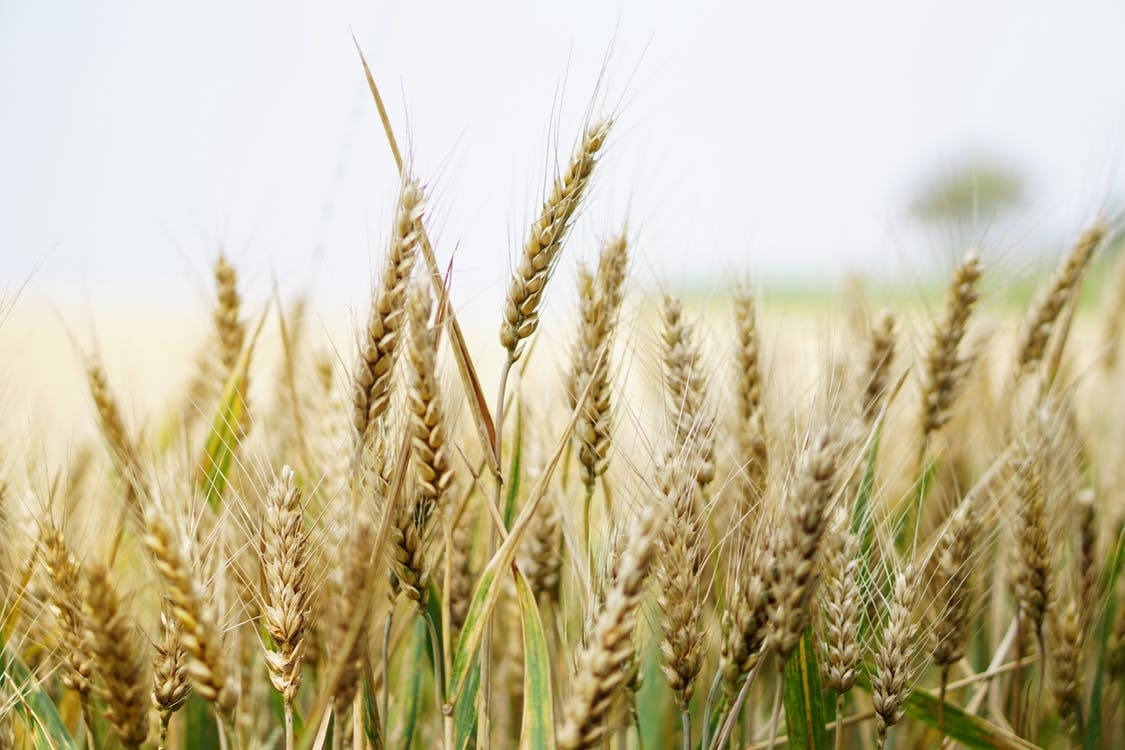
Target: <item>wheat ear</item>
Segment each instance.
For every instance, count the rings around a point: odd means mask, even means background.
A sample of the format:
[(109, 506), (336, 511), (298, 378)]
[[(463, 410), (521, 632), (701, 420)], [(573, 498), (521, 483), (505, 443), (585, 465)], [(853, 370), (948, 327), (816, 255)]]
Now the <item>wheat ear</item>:
[(825, 535), (822, 565), (824, 580), (818, 590), (823, 636), (823, 660), (824, 686), (840, 696), (853, 688), (862, 656), (859, 637), (862, 597), (859, 574), (861, 559), (859, 555), (859, 537), (850, 530), (850, 515), (846, 506), (840, 506), (834, 513)]
[(961, 387), (970, 362), (960, 351), (961, 343), (965, 335), (969, 318), (979, 295), (977, 289), (981, 273), (981, 265), (975, 251), (970, 250), (963, 261), (955, 270), (947, 292), (943, 316), (934, 327), (930, 344), (925, 360), (922, 387), (922, 427), (923, 445), (930, 434), (939, 429), (948, 421), (952, 404)]
[(538, 327), (539, 309), (546, 284), (553, 270), (566, 235), (576, 214), (598, 158), (608, 136), (613, 121), (604, 118), (588, 127), (576, 152), (566, 170), (555, 178), (552, 189), (531, 229), (518, 264), (510, 279), (499, 336), (501, 344), (507, 352), (509, 362), (515, 362), (521, 354), (522, 344)]
[(395, 214), (391, 239), (378, 288), (373, 295), (369, 317), (355, 368), (353, 383), (353, 424), (359, 448), (369, 443), (371, 424), (385, 413), (389, 405), (393, 367), (403, 322), (407, 287), (422, 236), (423, 193), (415, 180), (405, 179), (402, 184)]
[(1101, 364), (1107, 370), (1114, 370), (1119, 360), (1121, 341), (1122, 319), (1125, 315), (1125, 253), (1118, 252), (1103, 305), (1102, 351)]
[(594, 481), (605, 472), (608, 464), (612, 425), (610, 376), (610, 362), (613, 334), (617, 326), (627, 268), (628, 252), (627, 236), (624, 232), (605, 243), (600, 256), (596, 278), (584, 266), (579, 269), (579, 292), (580, 326), (573, 358), (574, 364), (568, 390), (572, 409), (576, 408), (579, 395), (588, 391), (587, 399), (574, 431), (579, 441), (579, 459), (584, 469), (587, 494), (592, 494)]
[(772, 562), (769, 566), (767, 614), (768, 618), (767, 645), (784, 664), (801, 638), (809, 619), (808, 605), (815, 587), (821, 540), (827, 522), (829, 505), (836, 488), (837, 461), (836, 448), (828, 433), (823, 433), (807, 448), (802, 465), (790, 485), (776, 532), (770, 542), (769, 548)]
[(189, 567), (182, 544), (177, 540), (168, 524), (161, 516), (163, 511), (154, 503), (145, 512), (146, 533), (144, 542), (153, 556), (155, 565), (162, 578), (171, 613), (180, 627), (180, 643), (188, 656), (187, 673), (197, 694), (214, 705), (227, 718), (231, 718), (239, 696), (239, 684), (237, 678), (229, 674), (223, 655), (213, 608), (205, 604), (201, 585)]
[(741, 525), (745, 528), (751, 527), (766, 488), (768, 469), (768, 454), (764, 410), (762, 402), (762, 380), (759, 358), (759, 337), (754, 299), (747, 287), (741, 285), (736, 288), (734, 296), (734, 317), (736, 329), (736, 349), (738, 412), (738, 440), (740, 467), (740, 509)]
[(438, 379), (436, 358), (437, 328), (430, 323), (431, 303), (428, 290), (420, 284), (414, 288), (409, 305), (411, 328), (409, 358), (413, 375), (409, 397), (412, 437), (411, 444), (419, 491), (427, 506), (444, 508), (453, 476), (450, 464), (443, 407)]
[(286, 748), (293, 747), (292, 706), (301, 683), (301, 669), (306, 641), (306, 631), (311, 610), (308, 574), (310, 558), (301, 494), (295, 483), (293, 470), (285, 465), (267, 494), (261, 544), (262, 556), (261, 565), (265, 582), (264, 621), (276, 650), (265, 649), (265, 658), (272, 686), (282, 695), (286, 722)]
[(562, 722), (558, 734), (558, 744), (561, 750), (586, 750), (598, 747), (600, 742), (611, 730), (607, 720), (615, 700), (625, 686), (627, 674), (626, 668), (636, 653), (634, 634), (645, 584), (656, 549), (658, 513), (654, 508), (644, 510), (630, 536), (630, 541), (618, 566), (617, 575), (583, 647), (577, 656), (575, 672), (569, 692), (563, 704)]
[(452, 478), (447, 452), (439, 385), (436, 376), (436, 329), (430, 325), (431, 303), (426, 285), (416, 283), (410, 292), (408, 304), (411, 334), (408, 353), (411, 372), (411, 382), (408, 396), (412, 459), (417, 479), (416, 490), (406, 502), (398, 503), (390, 531), (392, 568), (395, 588), (403, 591), (424, 610), (429, 588), (430, 564), (426, 554), (433, 512), (438, 507), (444, 516), (444, 503)]
[(888, 384), (888, 375), (895, 357), (895, 317), (889, 310), (881, 310), (870, 331), (865, 369), (861, 411), (864, 423), (868, 425), (873, 425), (883, 407)]
[(536, 510), (524, 544), (525, 555), (521, 562), (521, 568), (541, 604), (548, 602), (558, 603), (560, 578), (563, 562), (563, 540), (562, 525), (559, 510), (562, 494), (553, 482), (548, 489), (548, 493)]
[(1029, 372), (1042, 360), (1047, 342), (1064, 307), (1074, 295), (1080, 282), (1107, 230), (1104, 224), (1099, 220), (1086, 230), (1068, 253), (1064, 256), (1046, 288), (1042, 292), (1029, 312), (1018, 339), (1016, 361), (1019, 375)]
[(877, 747), (881, 750), (885, 746), (889, 728), (901, 721), (914, 678), (914, 637), (917, 625), (913, 610), (916, 597), (917, 580), (912, 567), (908, 564), (905, 570), (897, 574), (890, 604), (889, 618), (880, 644), (874, 655), (874, 670), (871, 676), (871, 692), (873, 705), (877, 719)]
[(659, 554), (654, 571), (659, 591), (657, 598), (663, 635), (659, 644), (662, 674), (675, 695), (680, 713), (686, 713), (702, 663), (704, 652), (704, 634), (702, 619), (705, 588), (703, 580), (705, 553), (705, 520), (700, 510), (699, 486), (680, 455), (668, 453), (657, 468), (659, 501), (665, 508), (665, 519), (659, 538)]
[(180, 642), (180, 628), (178, 622), (172, 613), (170, 603), (165, 599), (160, 616), (162, 640), (153, 646), (152, 666), (153, 670), (153, 685), (151, 693), (151, 699), (159, 714), (159, 727), (158, 748), (164, 750), (171, 715), (184, 706), (191, 692), (187, 671), (187, 655)]
[(214, 323), (219, 345), (219, 358), (222, 364), (225, 376), (235, 365), (241, 352), (246, 333), (244, 323), (239, 319), (241, 302), (237, 289), (237, 275), (234, 268), (221, 252), (214, 266), (214, 275), (217, 297), (217, 305), (213, 314)]
[(92, 361), (87, 368), (87, 379), (90, 393), (98, 415), (100, 427), (115, 467), (125, 484), (126, 490), (126, 507), (132, 509), (136, 507), (137, 498), (144, 493), (140, 472), (141, 464), (138, 451), (124, 424), (118, 403), (109, 386), (104, 368), (98, 361)]
[(49, 606), (56, 620), (63, 659), (66, 667), (61, 678), (64, 685), (78, 693), (82, 701), (84, 710), (88, 712), (88, 699), (92, 688), (93, 656), (88, 637), (81, 585), (81, 568), (66, 542), (60, 530), (49, 521), (40, 522), (39, 540), (48, 577)]
[(748, 675), (761, 656), (761, 648), (765, 638), (767, 619), (767, 571), (763, 568), (765, 556), (751, 543), (746, 543), (732, 564), (732, 588), (726, 608), (720, 619), (721, 633), (720, 668), (723, 678), (724, 697), (725, 703), (729, 704), (738, 690), (740, 681)]
[(375, 578), (370, 564), (372, 544), (375, 540), (375, 530), (372, 522), (365, 512), (360, 511), (347, 539), (347, 548), (343, 551), (344, 560), (334, 585), (336, 604), (333, 643), (349, 643), (348, 638), (358, 626), (358, 631), (347, 652), (339, 656), (343, 665), (335, 685), (331, 687), (334, 709), (338, 717), (346, 717), (358, 690), (366, 654), (371, 613), (372, 586)]
[(663, 304), (662, 351), (665, 385), (668, 392), (671, 422), (674, 426), (674, 442), (684, 459), (690, 463), (689, 470), (702, 489), (706, 488), (715, 477), (714, 450), (714, 417), (706, 410), (706, 377), (698, 347), (694, 339), (693, 326), (684, 321), (681, 301), (666, 295)]
[(1080, 737), (1084, 735), (1082, 708), (1083, 661), (1082, 657), (1083, 641), (1082, 615), (1077, 600), (1069, 599), (1064, 608), (1052, 618), (1052, 626), (1050, 630), (1049, 663), (1051, 669), (1053, 692), (1060, 719), (1075, 726)]
[(1101, 573), (1098, 554), (1099, 513), (1096, 504), (1096, 495), (1092, 489), (1086, 487), (1077, 494), (1076, 503), (1079, 517), (1078, 532), (1078, 568), (1079, 590), (1078, 600), (1080, 611), (1087, 616), (1095, 610), (1101, 591), (1100, 579)]
[(1018, 606), (1018, 613), (1022, 623), (1031, 626), (1038, 640), (1042, 643), (1044, 620), (1051, 597), (1051, 552), (1046, 481), (1043, 471), (1042, 440), (1037, 438), (1024, 446), (1013, 476), (1015, 502), (1018, 506), (1015, 528), (1017, 547), (1013, 580)]
[(456, 643), (465, 622), (471, 602), (475, 580), (472, 556), (476, 516), (473, 507), (468, 505), (451, 529), (449, 541), (449, 581), (448, 585), (450, 643)]
[(126, 748), (139, 748), (148, 736), (148, 689), (144, 676), (143, 652), (133, 626), (122, 609), (117, 593), (109, 579), (106, 569), (99, 564), (88, 568), (86, 579), (86, 593), (88, 637), (102, 685), (100, 692), (106, 704), (105, 716)]
[(936, 665), (946, 670), (965, 655), (967, 630), (973, 608), (973, 557), (978, 538), (979, 524), (972, 496), (967, 496), (959, 504), (946, 525), (932, 554), (933, 570), (930, 580), (932, 599), (936, 604), (936, 613), (929, 633), (931, 658)]

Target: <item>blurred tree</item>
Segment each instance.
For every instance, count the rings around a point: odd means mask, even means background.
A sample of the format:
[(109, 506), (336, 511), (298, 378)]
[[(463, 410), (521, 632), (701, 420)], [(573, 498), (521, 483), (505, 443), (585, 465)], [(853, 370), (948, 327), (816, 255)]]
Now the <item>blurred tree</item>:
[(929, 179), (922, 184), (911, 206), (911, 214), (924, 221), (945, 224), (949, 222), (971, 221), (975, 218), (991, 218), (1021, 203), (1024, 190), (1022, 178), (1013, 170), (997, 163), (984, 161), (969, 161), (954, 170)]

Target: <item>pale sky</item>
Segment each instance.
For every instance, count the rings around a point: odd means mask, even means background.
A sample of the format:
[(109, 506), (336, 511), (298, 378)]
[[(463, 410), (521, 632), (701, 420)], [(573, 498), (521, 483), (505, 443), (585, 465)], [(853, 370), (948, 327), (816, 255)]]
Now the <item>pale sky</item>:
[(1119, 2), (718, 2), (297, 2), (95, 3), (0, 0), (0, 293), (30, 276), (37, 295), (101, 299), (146, 294), (195, 299), (206, 289), (208, 268), (221, 244), (261, 298), (277, 279), (288, 290), (311, 278), (318, 293), (359, 305), (385, 241), (397, 180), (351, 40), (354, 31), (379, 79), (401, 138), (412, 143), (414, 171), (431, 189), (430, 224), (443, 262), (454, 252), (454, 295), (460, 306), (495, 305), (555, 159), (566, 159), (590, 108), (619, 118), (591, 198), (562, 264), (594, 256), (598, 239), (628, 221), (637, 239), (637, 273), (654, 281), (707, 280), (745, 269), (764, 282), (802, 274), (825, 279), (847, 268), (884, 270), (907, 259), (960, 252), (938, 233), (920, 233), (906, 210), (922, 177), (948, 172), (968, 156), (985, 153), (1024, 174), (1029, 189), (1021, 227), (985, 235), (1001, 255), (1039, 238), (1071, 237), (1096, 210), (1125, 193), (1125, 6)]

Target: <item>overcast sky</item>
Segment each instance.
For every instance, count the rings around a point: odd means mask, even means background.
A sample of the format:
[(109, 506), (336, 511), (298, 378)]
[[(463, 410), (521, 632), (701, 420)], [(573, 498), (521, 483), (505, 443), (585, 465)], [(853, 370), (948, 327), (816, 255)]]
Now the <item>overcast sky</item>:
[(443, 261), (455, 252), (455, 295), (462, 307), (497, 298), (555, 159), (566, 159), (588, 111), (613, 112), (619, 118), (590, 203), (564, 264), (595, 254), (597, 240), (628, 219), (637, 239), (639, 273), (654, 280), (708, 279), (742, 268), (766, 280), (805, 273), (822, 278), (851, 267), (883, 270), (906, 258), (956, 252), (942, 236), (919, 234), (906, 209), (925, 176), (950, 172), (965, 159), (984, 154), (1019, 171), (1027, 180), (1024, 233), (994, 231), (984, 239), (1003, 255), (1034, 237), (1068, 236), (1125, 185), (1125, 4), (1118, 2), (819, 1), (801, 2), (297, 2), (95, 3), (0, 0), (0, 291), (34, 272), (33, 286), (49, 296), (198, 295), (220, 244), (256, 289), (267, 292), (275, 275), (287, 289), (311, 279), (320, 295), (362, 298), (381, 251), (396, 186), (395, 172), (351, 41), (354, 32), (383, 87), (397, 131), (411, 144), (416, 172), (431, 190), (431, 226)]

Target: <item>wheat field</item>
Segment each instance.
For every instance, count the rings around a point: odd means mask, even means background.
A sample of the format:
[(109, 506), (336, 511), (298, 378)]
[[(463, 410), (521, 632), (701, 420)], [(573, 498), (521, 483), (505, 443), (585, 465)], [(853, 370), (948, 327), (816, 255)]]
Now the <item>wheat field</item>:
[[(506, 296), (486, 335), (463, 329), (442, 274), (449, 249), (430, 245), (425, 176), (413, 174), (386, 128), (402, 177), (369, 305), (354, 331), (330, 336), (304, 297), (245, 299), (237, 267), (218, 255), (211, 313), (187, 325), (168, 311), (105, 324), (117, 336), (154, 343), (175, 329), (176, 347), (107, 368), (123, 349), (75, 334), (39, 342), (50, 355), (23, 365), (8, 352), (4, 400), (32, 404), (28, 421), (8, 421), (2, 434), (0, 748), (704, 748), (1113, 748), (1125, 732), (1125, 608), (1121, 608), (1125, 463), (1120, 327), (1125, 313), (1125, 255), (1115, 252), (1118, 223), (1104, 216), (1078, 227), (1025, 310), (989, 300), (993, 269), (970, 247), (949, 271), (942, 301), (875, 303), (862, 290), (798, 316), (777, 311), (749, 280), (692, 300), (635, 283), (636, 239), (623, 218), (585, 264), (568, 247), (569, 232), (613, 160), (603, 158), (618, 125), (613, 114), (588, 120), (511, 258), (498, 259)], [(26, 342), (47, 312), (15, 297), (3, 301), (5, 334)], [(574, 289), (552, 287), (561, 264), (578, 267)], [(553, 316), (547, 297), (570, 299), (575, 314)]]

